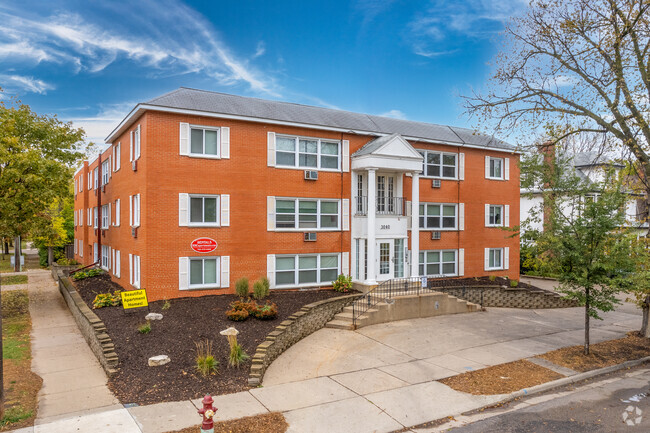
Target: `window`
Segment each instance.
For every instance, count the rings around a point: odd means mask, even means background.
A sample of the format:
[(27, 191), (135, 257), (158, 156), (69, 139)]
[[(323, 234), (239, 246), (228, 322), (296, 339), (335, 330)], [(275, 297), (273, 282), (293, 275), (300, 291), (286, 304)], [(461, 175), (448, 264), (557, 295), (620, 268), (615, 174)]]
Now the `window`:
[(87, 184), (87, 188), (88, 190), (92, 189), (92, 174), (90, 171), (88, 174)]
[(131, 132), (131, 144), (130, 148), (131, 156), (131, 161), (139, 159), (140, 155), (140, 125), (138, 125), (136, 129)]
[(218, 196), (190, 196), (190, 225), (218, 225)]
[(503, 172), (503, 158), (498, 158), (488, 157), (489, 162), (488, 165), (488, 178), (495, 179), (504, 179)]
[(108, 270), (110, 266), (109, 253), (110, 255), (109, 246), (105, 245), (101, 245), (101, 267), (106, 270)]
[(422, 276), (455, 276), (457, 273), (457, 250), (434, 250), (432, 251), (420, 251), (419, 256), (419, 274)]
[(286, 136), (276, 136), (276, 166), (284, 166), (306, 168), (314, 168), (339, 170), (340, 150), (340, 141), (313, 138)]
[(98, 256), (99, 252), (98, 249), (98, 245), (99, 244), (95, 243), (93, 245), (92, 251), (93, 249), (93, 260), (95, 263), (98, 262), (99, 257)]
[(503, 206), (499, 205), (489, 205), (488, 222), (488, 226), (503, 226)]
[(363, 179), (363, 174), (357, 174), (357, 187), (356, 208), (356, 213), (360, 215), (364, 215), (366, 213), (364, 204), (365, 204), (364, 196)]
[(83, 244), (81, 240), (79, 240), (79, 256), (82, 257), (83, 257)]
[(423, 150), (417, 150), (424, 158), (422, 175), (428, 177), (450, 178), (455, 179), (457, 175), (457, 154)]
[(79, 177), (78, 186), (78, 192), (82, 192), (83, 190), (83, 176), (81, 176)]
[(116, 226), (120, 226), (120, 210), (121, 208), (120, 203), (120, 199), (116, 199), (115, 202), (115, 216), (114, 223), (112, 223)]
[(75, 210), (73, 216), (74, 217), (74, 221), (73, 225), (76, 227), (78, 224), (77, 217), (77, 213)]
[(109, 206), (107, 205), (103, 205), (101, 209), (102, 224), (101, 228), (104, 229), (108, 229), (109, 227)]
[(130, 196), (130, 223), (131, 227), (140, 227), (140, 194), (136, 195)]
[(99, 181), (98, 173), (99, 175), (99, 170), (100, 169), (96, 168), (93, 170), (94, 182), (94, 189), (97, 189), (99, 185), (98, 183)]
[(112, 249), (113, 257), (113, 273), (116, 277), (120, 278), (121, 276), (121, 254), (119, 250)]
[(107, 160), (102, 163), (102, 186), (106, 185), (109, 181), (110, 169), (110, 160)]
[(136, 255), (129, 255), (130, 263), (130, 282), (135, 288), (140, 288), (140, 281), (141, 277), (140, 266), (140, 257)]
[(78, 249), (77, 244), (78, 246), (78, 241), (79, 240), (75, 239), (74, 238), (73, 243), (74, 254), (77, 254), (78, 253)]
[(488, 269), (492, 270), (495, 269), (503, 269), (503, 259), (502, 261), (503, 253), (503, 248), (493, 248), (488, 250)]
[(207, 128), (191, 127), (190, 132), (190, 154), (196, 155), (219, 156), (219, 128)]
[(93, 208), (94, 218), (94, 223), (93, 227), (96, 228), (98, 227), (98, 208), (96, 207)]
[(299, 199), (276, 199), (275, 203), (276, 207), (276, 229), (329, 230), (339, 230), (339, 200)]
[(114, 171), (118, 171), (120, 169), (121, 163), (121, 143), (119, 142), (115, 145), (114, 149), (114, 153), (113, 157), (114, 161), (113, 160), (114, 166)]
[(457, 225), (457, 204), (440, 204), (422, 203), (419, 207), (419, 225), (421, 229), (432, 229), (437, 230), (452, 229), (456, 229)]
[(189, 271), (190, 277), (189, 288), (210, 288), (219, 287), (219, 257), (211, 257), (209, 258), (190, 258), (189, 261), (190, 266)]
[(317, 255), (304, 255), (276, 256), (276, 286), (314, 285), (315, 284), (329, 284), (336, 280), (339, 274), (339, 254), (319, 254)]

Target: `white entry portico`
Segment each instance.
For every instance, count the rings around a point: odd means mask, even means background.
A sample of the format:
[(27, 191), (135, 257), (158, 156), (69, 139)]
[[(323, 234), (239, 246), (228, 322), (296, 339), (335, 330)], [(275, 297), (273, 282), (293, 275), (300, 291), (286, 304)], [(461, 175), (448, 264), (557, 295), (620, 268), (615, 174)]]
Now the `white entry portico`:
[[(419, 175), (422, 170), (423, 156), (398, 134), (388, 136), (380, 137), (369, 142), (351, 156), (353, 209), (352, 228), (353, 276), (356, 281), (371, 285), (387, 279), (418, 275), (419, 233), (418, 213), (419, 205)], [(412, 175), (411, 200), (405, 200), (404, 175)], [(409, 230), (411, 231), (411, 249), (409, 254), (408, 248)]]

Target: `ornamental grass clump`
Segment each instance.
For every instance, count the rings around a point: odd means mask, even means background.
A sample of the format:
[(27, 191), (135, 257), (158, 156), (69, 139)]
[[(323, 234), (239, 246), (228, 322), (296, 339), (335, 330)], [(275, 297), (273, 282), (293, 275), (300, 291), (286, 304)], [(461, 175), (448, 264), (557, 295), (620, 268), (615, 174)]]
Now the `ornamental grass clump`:
[(249, 295), (249, 282), (247, 278), (243, 277), (236, 281), (235, 286), (235, 291), (237, 295), (238, 296), (242, 299), (247, 298)]
[(253, 297), (258, 300), (264, 299), (265, 297), (269, 296), (270, 288), (270, 284), (268, 278), (264, 277), (255, 282), (253, 286)]
[(206, 339), (195, 343), (196, 350), (195, 365), (196, 369), (201, 375), (206, 376), (213, 374), (217, 371), (219, 363), (215, 358), (212, 352), (212, 341)]
[(517, 288), (519, 283), (518, 280), (512, 279), (508, 281), (510, 282), (509, 283), (511, 288)]
[(244, 352), (242, 347), (235, 341), (234, 345), (230, 346), (229, 365), (230, 366), (237, 368), (244, 362), (249, 359), (249, 355)]
[(146, 334), (150, 333), (152, 329), (151, 324), (148, 320), (147, 322), (142, 324), (138, 326), (138, 332), (142, 334)]

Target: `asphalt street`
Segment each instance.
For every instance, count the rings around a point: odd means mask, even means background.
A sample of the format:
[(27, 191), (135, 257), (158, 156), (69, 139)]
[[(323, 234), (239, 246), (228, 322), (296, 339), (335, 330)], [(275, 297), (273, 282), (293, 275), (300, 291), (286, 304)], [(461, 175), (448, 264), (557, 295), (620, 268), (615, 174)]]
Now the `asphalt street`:
[(569, 432), (573, 433), (650, 432), (650, 367), (646, 366), (620, 372), (607, 377), (540, 397), (533, 397), (512, 404), (517, 409), (507, 408), (494, 411), (510, 411), (461, 427), (453, 428), (449, 431), (456, 433), (524, 433)]

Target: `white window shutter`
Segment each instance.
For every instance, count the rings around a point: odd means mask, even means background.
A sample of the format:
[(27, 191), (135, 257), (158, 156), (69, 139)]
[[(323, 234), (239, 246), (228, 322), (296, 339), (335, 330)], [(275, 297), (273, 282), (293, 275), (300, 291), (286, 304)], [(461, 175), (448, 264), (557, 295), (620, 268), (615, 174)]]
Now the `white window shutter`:
[(489, 268), (489, 253), (490, 249), (489, 248), (485, 248), (484, 251), (484, 270), (486, 270), (486, 272)]
[(463, 203), (459, 203), (458, 206), (458, 230), (463, 231), (465, 228), (465, 204)]
[(485, 156), (485, 178), (489, 178), (490, 172), (490, 158), (489, 156)]
[(111, 224), (112, 216), (112, 205), (109, 201), (108, 206), (108, 226), (112, 225)]
[(459, 175), (458, 173), (459, 180), (464, 180), (465, 178), (465, 154), (463, 153), (459, 153)]
[(111, 171), (112, 162), (114, 159), (114, 157), (109, 156), (109, 162), (108, 166), (109, 168), (108, 172), (109, 174), (109, 178), (113, 177), (112, 176), (112, 169)]
[(189, 288), (189, 257), (179, 257), (179, 290), (185, 290)]
[(133, 226), (133, 196), (129, 195), (129, 224), (132, 228)]
[(342, 255), (342, 260), (341, 273), (346, 276), (350, 275), (350, 263), (349, 252), (343, 252)]
[(349, 165), (350, 161), (349, 152), (349, 140), (343, 140), (342, 143), (342, 171), (345, 172), (349, 172)]
[(138, 228), (141, 224), (141, 195), (139, 194), (136, 195), (137, 209), (136, 215), (137, 219), (137, 226)]
[(131, 131), (130, 134), (130, 161), (133, 161), (134, 157), (134, 131)]
[[(141, 154), (141, 130), (140, 125), (138, 125), (135, 132), (136, 136), (136, 145), (134, 151), (134, 159), (139, 159)], [(139, 257), (138, 255), (138, 259), (139, 261)]]
[(116, 146), (114, 145), (112, 149), (112, 170), (115, 171), (115, 162)]
[(275, 229), (275, 197), (273, 196), (268, 196), (267, 199), (267, 231), (274, 231)]
[(220, 223), (221, 226), (230, 226), (230, 195), (226, 194), (222, 194), (221, 196)]
[(115, 226), (120, 226), (120, 216), (121, 206), (120, 199), (116, 199), (115, 206)]
[(120, 169), (121, 165), (121, 142), (118, 142), (117, 146), (115, 163), (116, 171)]
[(113, 275), (116, 275), (116, 270), (115, 251), (117, 251), (113, 249), (111, 254), (113, 265)]
[(108, 270), (112, 269), (111, 268), (111, 248), (109, 245), (108, 250), (108, 258), (107, 256), (108, 264)]
[(230, 275), (230, 256), (221, 256), (221, 276), (220, 287), (225, 288), (229, 287)]
[(413, 229), (412, 228), (412, 217), (411, 219), (412, 213), (412, 202), (410, 201), (406, 201), (406, 208), (407, 226), (407, 230)]
[(121, 276), (121, 253), (118, 249), (118, 251), (116, 251), (116, 258), (115, 269), (116, 275), (119, 279)]
[(133, 284), (133, 258), (132, 254), (129, 254), (129, 273), (130, 277), (129, 280), (130, 284)]
[(221, 133), (221, 155), (220, 153), (221, 158), (228, 159), (230, 158), (230, 127), (221, 127), (220, 131)]
[(179, 193), (179, 226), (187, 226), (189, 222), (189, 194), (183, 193)]
[(485, 204), (485, 225), (486, 227), (489, 226), (489, 220), (490, 204)]
[(268, 132), (267, 145), (268, 149), (267, 150), (267, 166), (274, 167), (276, 163), (276, 155), (275, 151), (276, 145), (276, 137), (274, 132)]
[(274, 288), (275, 286), (275, 255), (271, 254), (267, 255), (267, 278), (269, 279), (270, 287), (270, 288)]
[(465, 260), (464, 248), (460, 248), (458, 251), (458, 276), (464, 276), (464, 258)]
[(510, 162), (509, 164), (510, 159), (509, 158), (505, 158), (504, 161), (504, 178), (505, 180), (509, 180), (510, 176)]
[(343, 199), (342, 202), (342, 230), (345, 231), (349, 231), (350, 229), (350, 203), (349, 199)]
[(505, 209), (504, 214), (505, 212), (504, 222), (504, 226), (506, 227), (510, 227), (510, 205), (505, 205), (504, 207)]
[(509, 269), (509, 247), (505, 247), (504, 249), (503, 266), (504, 269), (507, 270)]

